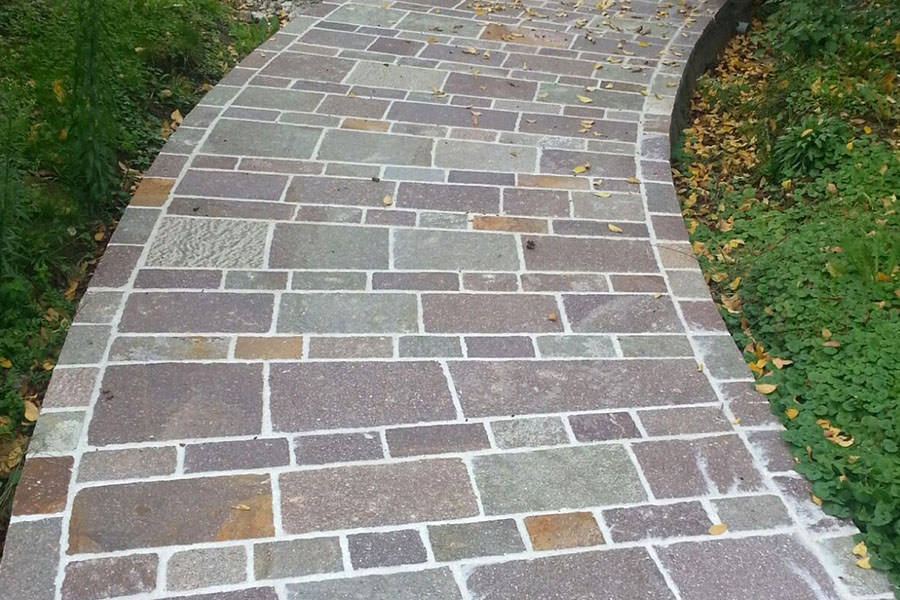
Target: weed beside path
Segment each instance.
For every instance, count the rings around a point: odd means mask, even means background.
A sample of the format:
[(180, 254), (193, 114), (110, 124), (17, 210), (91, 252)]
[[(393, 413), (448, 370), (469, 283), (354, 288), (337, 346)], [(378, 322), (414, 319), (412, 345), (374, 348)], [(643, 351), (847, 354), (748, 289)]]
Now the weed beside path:
[(759, 380), (756, 388), (767, 395), (785, 425), (798, 470), (812, 482), (814, 498), (831, 515), (851, 518), (864, 533), (865, 544), (856, 548), (859, 568), (889, 569), (895, 587), (900, 581), (900, 215), (900, 80), (900, 8), (899, 4), (849, 0), (787, 0), (764, 3), (749, 35), (732, 40), (719, 66), (700, 80), (692, 105), (692, 119), (675, 154), (676, 183), (694, 250), (731, 331)]
[(253, 24), (237, 19), (238, 9), (226, 0), (10, 0), (0, 3), (0, 271), (0, 549), (11, 498), (31, 428), (81, 292), (141, 172), (148, 167), (164, 142), (206, 90), (278, 27), (276, 19)]

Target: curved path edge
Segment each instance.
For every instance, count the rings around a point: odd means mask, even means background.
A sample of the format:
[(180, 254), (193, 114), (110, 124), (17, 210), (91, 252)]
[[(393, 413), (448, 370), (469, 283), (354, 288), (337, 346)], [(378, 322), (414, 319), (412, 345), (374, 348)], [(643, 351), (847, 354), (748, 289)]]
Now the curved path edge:
[(775, 420), (713, 304), (687, 237), (670, 173), (669, 150), (686, 114), (695, 78), (723, 47), (748, 8), (744, 0), (469, 3), (453, 0), (316, 3), (255, 51), (209, 92), (170, 139), (134, 195), (84, 296), (50, 383), (17, 494), (0, 575), (0, 596), (17, 600), (171, 599), (218, 600), (525, 600), (790, 598), (794, 600), (891, 597), (883, 578), (852, 566), (852, 525), (823, 515), (811, 501), (808, 483), (795, 473)]

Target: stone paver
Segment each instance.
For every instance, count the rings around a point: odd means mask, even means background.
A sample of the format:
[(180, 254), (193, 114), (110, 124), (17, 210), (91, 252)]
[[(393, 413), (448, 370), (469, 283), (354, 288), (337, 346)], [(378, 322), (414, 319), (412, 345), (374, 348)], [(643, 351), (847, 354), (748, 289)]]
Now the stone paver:
[[(820, 513), (779, 438), (779, 427), (711, 301), (686, 236), (666, 161), (684, 94), (678, 87), (731, 31), (743, 0), (473, 3), (466, 0), (328, 0), (310, 5), (209, 93), (171, 138), (139, 187), (84, 297), (44, 401), (19, 488), (0, 574), (0, 596), (25, 600), (427, 600), (680, 600), (884, 598), (890, 591), (880, 574), (858, 570), (850, 553), (852, 526)], [(712, 537), (709, 526), (722, 521), (728, 532)]]

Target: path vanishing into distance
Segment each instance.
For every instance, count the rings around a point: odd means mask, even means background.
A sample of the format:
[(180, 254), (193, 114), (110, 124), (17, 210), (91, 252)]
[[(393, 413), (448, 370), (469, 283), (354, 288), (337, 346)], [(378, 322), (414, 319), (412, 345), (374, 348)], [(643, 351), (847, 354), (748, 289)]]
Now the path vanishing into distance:
[(191, 599), (198, 600), (803, 600), (891, 597), (882, 578), (852, 565), (850, 525), (821, 514), (780, 439), (780, 428), (718, 315), (688, 242), (668, 164), (673, 108), (690, 89), (691, 67), (734, 29), (734, 2), (689, 2), (382, 0), (313, 4), (226, 76), (184, 120), (141, 183), (85, 295), (52, 379), (19, 488), (0, 577), (0, 596), (9, 600)]

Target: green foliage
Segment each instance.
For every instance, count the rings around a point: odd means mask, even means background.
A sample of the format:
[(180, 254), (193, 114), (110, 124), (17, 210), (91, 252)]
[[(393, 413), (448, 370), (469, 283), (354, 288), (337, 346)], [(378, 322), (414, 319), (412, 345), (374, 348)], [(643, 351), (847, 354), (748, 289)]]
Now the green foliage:
[(789, 127), (774, 141), (772, 166), (777, 170), (774, 176), (784, 179), (798, 176), (807, 177), (837, 165), (845, 152), (844, 148), (849, 138), (849, 129), (842, 121), (833, 117), (806, 117), (799, 125)]
[[(709, 173), (719, 173), (732, 157), (707, 146), (698, 153), (696, 125), (682, 152), (674, 155), (683, 178), (682, 196), (700, 198), (695, 204), (685, 204), (685, 217), (696, 224), (691, 237), (703, 250), (698, 258), (704, 271), (713, 278), (713, 295), (740, 299), (740, 313), (721, 311), (739, 346), (754, 349), (747, 362), (756, 362), (760, 355), (794, 361), (780, 370), (770, 362), (756, 374), (762, 381), (778, 385), (769, 397), (774, 413), (782, 418), (799, 470), (810, 480), (827, 513), (852, 519), (864, 534), (873, 566), (889, 570), (892, 583), (900, 585), (900, 200), (900, 106), (895, 85), (900, 55), (900, 4), (851, 0), (779, 0), (765, 5), (765, 21), (754, 29), (750, 43), (764, 75), (753, 89), (739, 76), (704, 77), (694, 106), (745, 120), (737, 129), (756, 159), (752, 167), (715, 181)], [(788, 419), (786, 409), (797, 409), (797, 417)]]

